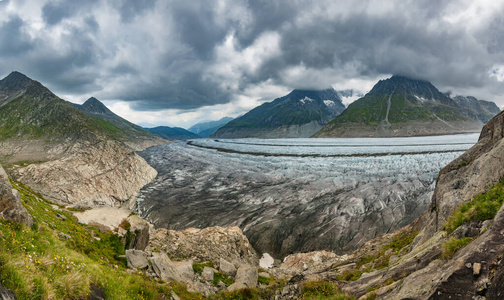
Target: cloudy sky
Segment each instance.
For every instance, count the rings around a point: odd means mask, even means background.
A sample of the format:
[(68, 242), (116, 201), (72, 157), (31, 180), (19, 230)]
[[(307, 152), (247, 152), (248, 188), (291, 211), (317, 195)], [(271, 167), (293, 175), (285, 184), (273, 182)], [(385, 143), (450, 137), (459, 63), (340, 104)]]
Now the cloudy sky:
[(441, 90), (494, 101), (500, 106), (504, 106), (504, 0), (452, 1), (433, 0), (411, 1), (257, 0), (174, 0), (0, 0), (0, 76), (5, 76), (13, 70), (17, 70), (41, 82), (62, 98), (80, 104), (91, 96), (95, 96), (120, 115), (136, 123), (188, 127), (199, 121), (214, 120), (226, 116), (238, 116), (261, 103), (284, 95), (294, 88), (326, 88), (331, 86), (338, 90), (354, 89), (364, 93), (370, 90), (376, 81), (397, 74), (428, 80)]

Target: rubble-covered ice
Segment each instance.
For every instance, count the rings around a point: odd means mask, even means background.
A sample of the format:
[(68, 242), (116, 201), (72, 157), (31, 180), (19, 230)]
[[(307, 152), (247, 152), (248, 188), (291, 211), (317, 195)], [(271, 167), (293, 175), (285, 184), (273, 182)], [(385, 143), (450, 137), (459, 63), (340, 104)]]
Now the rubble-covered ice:
[(140, 154), (160, 173), (155, 181), (144, 188), (138, 198), (138, 211), (158, 226), (174, 229), (215, 226), (240, 226), (257, 250), (269, 253), (278, 258), (296, 252), (324, 249), (341, 253), (355, 249), (368, 239), (404, 226), (420, 215), (429, 204), (437, 174), (441, 168), (475, 143), (477, 134), (406, 138), (303, 139), (232, 139), (220, 140), (204, 139), (192, 141), (193, 145), (180, 142), (150, 148)]

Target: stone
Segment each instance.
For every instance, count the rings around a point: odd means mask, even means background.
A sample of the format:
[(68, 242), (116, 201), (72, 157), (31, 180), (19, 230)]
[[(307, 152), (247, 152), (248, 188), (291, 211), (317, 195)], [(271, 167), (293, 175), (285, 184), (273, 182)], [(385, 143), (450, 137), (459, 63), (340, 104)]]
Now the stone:
[(237, 271), (234, 265), (226, 260), (222, 258), (220, 258), (219, 261), (219, 270), (223, 273), (229, 276), (233, 276), (234, 277), (236, 275)]
[(192, 261), (171, 261), (165, 253), (153, 253), (150, 259), (152, 267), (157, 276), (162, 279), (167, 281), (172, 280), (180, 282), (191, 282), (196, 279), (192, 267)]
[(473, 266), (473, 275), (475, 276), (479, 276), (481, 272), (481, 263), (474, 263)]
[(17, 298), (14, 293), (10, 290), (6, 288), (0, 283), (0, 299), (5, 300), (16, 300)]
[(170, 300), (180, 300), (180, 298), (173, 290), (171, 293)]
[(64, 239), (69, 240), (71, 239), (71, 236), (66, 234), (62, 232), (61, 231), (58, 235), (60, 239)]
[(127, 264), (128, 268), (137, 269), (142, 269), (140, 270), (147, 268), (149, 264), (148, 262), (146, 253), (144, 251), (132, 249), (125, 250), (126, 254)]
[(21, 202), (19, 194), (17, 190), (13, 189), (8, 177), (4, 169), (0, 165), (0, 218), (8, 219), (14, 222), (21, 223), (30, 226), (33, 224), (33, 220), (31, 216)]
[(243, 283), (237, 282), (236, 282), (232, 284), (227, 288), (228, 291), (232, 291), (244, 289), (248, 287), (248, 286)]
[(213, 281), (214, 277), (214, 273), (218, 270), (216, 270), (213, 268), (208, 267), (204, 267), (201, 275), (203, 279), (204, 280), (209, 281)]
[(226, 288), (226, 284), (224, 282), (220, 281), (217, 283), (217, 287), (220, 289), (222, 289)]
[(260, 272), (258, 275), (262, 277), (269, 278), (273, 277), (268, 273), (266, 272)]
[(58, 213), (56, 216), (56, 217), (61, 219), (65, 221), (67, 219), (66, 216), (63, 215)]
[(130, 229), (130, 233), (131, 239), (129, 245), (125, 245), (127, 249), (145, 250), (149, 242), (150, 235), (149, 230), (150, 227), (148, 222), (144, 220), (137, 215), (130, 215), (127, 219), (131, 226)]
[(267, 253), (263, 253), (263, 254), (259, 261), (259, 266), (264, 269), (268, 269), (273, 267), (274, 263), (274, 258), (270, 255)]
[(249, 287), (256, 287), (258, 282), (258, 271), (256, 267), (250, 266), (242, 266), (238, 268), (237, 273), (235, 277), (235, 282), (240, 283), (242, 283)]

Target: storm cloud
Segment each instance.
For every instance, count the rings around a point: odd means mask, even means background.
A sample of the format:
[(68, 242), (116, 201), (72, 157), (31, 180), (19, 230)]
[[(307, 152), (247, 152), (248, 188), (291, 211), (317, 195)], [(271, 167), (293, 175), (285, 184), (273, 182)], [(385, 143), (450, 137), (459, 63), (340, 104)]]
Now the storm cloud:
[(430, 81), (443, 91), (474, 96), (504, 105), (504, 3), (500, 1), (351, 1), (257, 1), (223, 0), (194, 1), (118, 0), (101, 1), (23, 0), (0, 1), (0, 76), (16, 70), (42, 82), (59, 95), (79, 101), (92, 95), (104, 100), (125, 102), (135, 111), (174, 110), (178, 114), (227, 105), (228, 112), (241, 113), (239, 108), (247, 107), (243, 102), (271, 100), (281, 92), (296, 88), (353, 88), (365, 93), (376, 80), (397, 74)]

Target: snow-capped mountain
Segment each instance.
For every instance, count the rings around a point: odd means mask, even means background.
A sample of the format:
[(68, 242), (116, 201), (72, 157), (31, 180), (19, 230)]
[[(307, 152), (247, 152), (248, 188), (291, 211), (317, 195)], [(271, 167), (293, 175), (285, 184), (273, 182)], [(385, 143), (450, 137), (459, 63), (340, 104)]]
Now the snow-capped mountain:
[(231, 121), (216, 132), (213, 137), (235, 138), (250, 137), (281, 138), (284, 137), (309, 137), (342, 112), (345, 108), (339, 95), (333, 88), (323, 90), (294, 90), (284, 97), (278, 98), (271, 102), (265, 103), (253, 109), (244, 115)]

